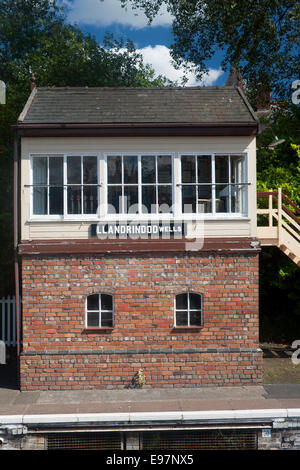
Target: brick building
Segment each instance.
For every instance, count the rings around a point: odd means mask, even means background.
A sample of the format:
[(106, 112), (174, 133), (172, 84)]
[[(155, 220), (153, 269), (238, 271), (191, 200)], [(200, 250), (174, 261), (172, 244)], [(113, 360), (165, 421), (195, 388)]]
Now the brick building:
[(34, 88), (16, 126), (15, 159), (15, 176), (20, 153), (20, 206), (14, 217), (20, 221), (15, 237), (21, 281), (22, 305), (22, 345), (20, 349), (20, 382), (22, 390), (42, 390), (144, 387), (195, 387), (201, 385), (260, 384), (262, 355), (258, 343), (258, 248), (256, 240), (256, 146), (257, 120), (241, 89), (233, 86), (220, 87), (169, 88)]

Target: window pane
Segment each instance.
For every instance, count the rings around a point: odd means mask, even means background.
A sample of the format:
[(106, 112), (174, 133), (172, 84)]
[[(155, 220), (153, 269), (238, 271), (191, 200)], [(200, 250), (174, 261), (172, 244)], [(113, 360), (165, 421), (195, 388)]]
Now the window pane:
[(190, 325), (193, 326), (201, 326), (202, 322), (201, 321), (201, 311), (191, 311), (190, 314)]
[(138, 181), (138, 163), (137, 156), (125, 156), (123, 157), (124, 165), (124, 183), (131, 184), (137, 183)]
[[(63, 157), (49, 157), (49, 182), (50, 186), (49, 191), (49, 214), (53, 215), (56, 214), (63, 214)], [(51, 185), (56, 186), (51, 188)]]
[(184, 310), (188, 308), (188, 294), (186, 293), (182, 293), (184, 294), (180, 294), (176, 295), (176, 308), (177, 310), (184, 309)]
[(155, 169), (155, 157), (153, 156), (143, 156), (141, 157), (142, 167), (142, 183), (154, 183), (156, 182), (155, 175), (156, 170)]
[(99, 327), (99, 312), (87, 312), (87, 326), (90, 327)]
[(234, 185), (232, 186), (231, 187), (231, 212), (246, 214), (247, 212), (247, 186), (245, 185)]
[(50, 157), (49, 160), (49, 184), (52, 185), (63, 185), (63, 158), (61, 157)]
[(146, 213), (155, 213), (156, 211), (156, 187), (154, 186), (143, 186), (142, 189), (142, 203), (145, 208), (143, 208), (143, 212)]
[(33, 214), (36, 215), (47, 215), (47, 188), (42, 187), (38, 187), (33, 189)]
[(211, 175), (211, 156), (206, 156), (202, 155), (204, 156), (199, 156), (197, 157), (198, 161), (198, 183), (210, 183), (212, 182)]
[(158, 177), (158, 183), (171, 183), (172, 181), (172, 171), (171, 156), (159, 156), (157, 157)]
[(97, 210), (98, 203), (97, 196), (98, 191), (96, 186), (88, 186), (83, 188), (83, 213), (86, 214), (96, 214)]
[(99, 310), (99, 295), (97, 294), (94, 294), (87, 296), (87, 310)]
[(33, 165), (33, 184), (46, 184), (48, 183), (47, 178), (47, 157), (35, 157), (32, 159)]
[(228, 185), (217, 185), (216, 188), (216, 212), (229, 212), (229, 206), (230, 186)]
[(122, 157), (120, 156), (109, 156), (107, 159), (108, 184), (118, 184), (122, 183)]
[(190, 305), (190, 309), (202, 310), (201, 309), (201, 295), (192, 293), (189, 294)]
[(182, 186), (182, 212), (185, 213), (195, 213), (196, 211), (196, 190), (195, 186), (190, 185), (192, 186)]
[(97, 179), (97, 157), (95, 156), (87, 156), (83, 157), (83, 184), (97, 184), (98, 180)]
[(67, 158), (67, 183), (70, 184), (81, 184), (81, 157), (79, 156), (70, 156), (68, 157)]
[(246, 182), (245, 162), (245, 158), (242, 156), (232, 156), (230, 157), (231, 169), (231, 183), (235, 183)]
[(63, 213), (63, 187), (57, 187), (51, 188), (50, 186), (49, 191), (49, 213), (53, 215), (55, 214), (60, 215), (64, 214)]
[(176, 312), (176, 326), (184, 326), (188, 325), (188, 313), (186, 312)]
[(171, 210), (172, 204), (172, 187), (170, 186), (158, 186), (158, 202), (159, 206), (163, 206), (165, 207), (160, 207), (160, 212), (168, 212), (168, 214)]
[(108, 187), (108, 203), (109, 205), (114, 207), (113, 211), (112, 207), (108, 207), (108, 213), (121, 213), (122, 211), (122, 206), (121, 202), (122, 198), (122, 188), (120, 187)]
[(182, 156), (181, 160), (182, 174), (182, 182), (185, 183), (191, 183), (196, 182), (195, 158), (194, 156), (193, 156)]
[(69, 186), (67, 190), (68, 210), (68, 214), (81, 214), (82, 210), (81, 209), (81, 187), (79, 186)]
[[(134, 205), (138, 204), (138, 187), (136, 186), (124, 186), (124, 209), (125, 213), (128, 213), (130, 209)], [(132, 212), (136, 213), (136, 209)]]
[(101, 327), (113, 327), (113, 316), (112, 312), (101, 312)]
[(201, 185), (202, 186), (198, 186), (198, 213), (211, 213), (212, 211), (212, 190), (211, 186)]
[(228, 183), (229, 181), (229, 177), (228, 156), (217, 156), (216, 154), (215, 159), (215, 179), (216, 183)]
[(110, 295), (105, 294), (101, 294), (101, 310), (112, 310), (113, 308), (112, 300), (112, 296)]

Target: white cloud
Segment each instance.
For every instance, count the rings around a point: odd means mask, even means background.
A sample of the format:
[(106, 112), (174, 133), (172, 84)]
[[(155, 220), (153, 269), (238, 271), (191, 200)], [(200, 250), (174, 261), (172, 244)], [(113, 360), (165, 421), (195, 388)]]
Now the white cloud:
[[(141, 10), (133, 10), (129, 7), (126, 9), (122, 8), (120, 0), (60, 0), (62, 4), (67, 7), (69, 22), (74, 23), (106, 27), (116, 23), (134, 29), (140, 29), (147, 26), (147, 19)], [(223, 73), (220, 69), (210, 69), (208, 73), (201, 82), (196, 80), (196, 75), (192, 70), (184, 72), (182, 68), (178, 70), (174, 68), (170, 54), (170, 50), (164, 45), (157, 45), (153, 46), (149, 45), (141, 49), (136, 50), (142, 54), (145, 63), (150, 63), (158, 75), (163, 75), (173, 81), (177, 81), (179, 85), (184, 75), (187, 77), (187, 86), (191, 86), (204, 85), (208, 86), (214, 84)], [(172, 22), (172, 17), (167, 11), (165, 6), (163, 6), (159, 15), (157, 15), (152, 23), (152, 26), (169, 26)]]
[(173, 81), (178, 81), (179, 85), (184, 75), (187, 77), (187, 86), (195, 86), (204, 85), (209, 86), (214, 84), (223, 73), (223, 71), (219, 69), (210, 69), (201, 82), (197, 81), (195, 72), (192, 71), (184, 72), (183, 69), (176, 70), (172, 64), (172, 60), (169, 49), (163, 45), (156, 45), (153, 47), (150, 45), (136, 51), (143, 55), (144, 63), (150, 63), (158, 75), (163, 75)]
[[(148, 23), (146, 16), (142, 10), (134, 10), (129, 6), (122, 8), (120, 0), (75, 0), (71, 2), (70, 0), (61, 0), (68, 10), (68, 20), (72, 23), (101, 26), (104, 27), (114, 24), (119, 24), (136, 29), (140, 29), (146, 27)], [(158, 14), (152, 22), (152, 26), (169, 26), (172, 22), (172, 17), (167, 11), (165, 6), (163, 6)]]

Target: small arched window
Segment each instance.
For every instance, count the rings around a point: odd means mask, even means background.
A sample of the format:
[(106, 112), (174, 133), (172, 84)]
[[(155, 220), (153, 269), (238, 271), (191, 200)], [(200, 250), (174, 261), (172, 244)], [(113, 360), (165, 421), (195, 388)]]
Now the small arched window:
[(87, 327), (102, 328), (109, 327), (113, 328), (114, 320), (113, 316), (114, 311), (113, 300), (113, 296), (108, 294), (92, 294), (87, 296), (86, 301), (86, 323)]
[(184, 326), (188, 327), (193, 326), (202, 326), (203, 324), (202, 299), (202, 295), (194, 293), (182, 293), (175, 296), (175, 326)]

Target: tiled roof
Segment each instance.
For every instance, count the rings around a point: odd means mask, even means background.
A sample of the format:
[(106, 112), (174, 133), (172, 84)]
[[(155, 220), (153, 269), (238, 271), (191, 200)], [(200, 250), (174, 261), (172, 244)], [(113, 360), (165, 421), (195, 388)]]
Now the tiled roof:
[(20, 124), (58, 124), (62, 123), (85, 124), (172, 123), (189, 123), (198, 124), (213, 123), (217, 124), (242, 123), (255, 123), (256, 119), (252, 109), (243, 94), (237, 87), (227, 86), (223, 87), (188, 87), (140, 88), (35, 88), (19, 119)]

